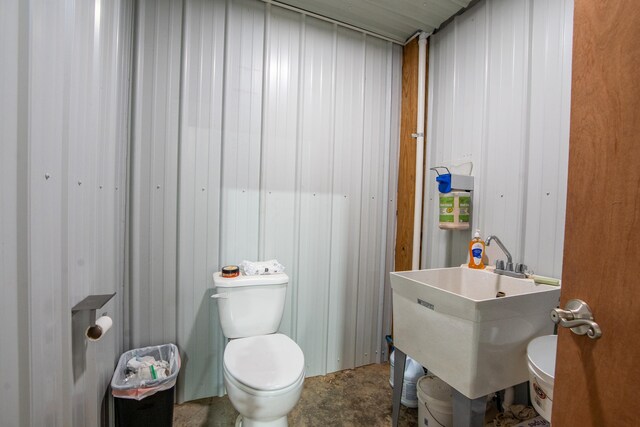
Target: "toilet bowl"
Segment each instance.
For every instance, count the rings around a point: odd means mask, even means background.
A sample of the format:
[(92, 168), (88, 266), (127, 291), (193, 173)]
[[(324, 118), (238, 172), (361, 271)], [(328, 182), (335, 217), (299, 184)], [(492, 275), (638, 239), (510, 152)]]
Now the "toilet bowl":
[(532, 403), (537, 412), (546, 420), (551, 422), (551, 415), (553, 399), (553, 394), (557, 341), (557, 335), (546, 335), (534, 339), (527, 345), (527, 352), (530, 386), (530, 392)]
[(304, 357), (302, 351), (294, 341), (282, 334), (271, 334), (231, 340), (226, 348), (224, 355), (224, 381), (231, 403), (240, 414), (235, 426), (250, 427), (274, 427), (287, 426), (287, 414), (293, 409), (300, 397), (304, 380)]

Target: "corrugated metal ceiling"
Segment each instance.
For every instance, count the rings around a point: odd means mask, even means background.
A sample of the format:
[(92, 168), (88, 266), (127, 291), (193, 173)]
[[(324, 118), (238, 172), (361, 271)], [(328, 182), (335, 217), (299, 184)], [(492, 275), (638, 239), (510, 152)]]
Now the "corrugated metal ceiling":
[(472, 0), (282, 0), (278, 1), (262, 0), (274, 4), (282, 4), (290, 6), (335, 20), (385, 37), (402, 44), (418, 30), (430, 32), (437, 28), (445, 21), (470, 4)]

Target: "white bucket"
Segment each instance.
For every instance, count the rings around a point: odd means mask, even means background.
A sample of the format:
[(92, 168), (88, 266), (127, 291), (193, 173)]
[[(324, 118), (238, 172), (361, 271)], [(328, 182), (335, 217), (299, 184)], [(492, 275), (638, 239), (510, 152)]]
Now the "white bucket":
[[(419, 378), (424, 375), (424, 371), (422, 367), (419, 363), (407, 356), (406, 359), (403, 386), (401, 400), (401, 404), (409, 408), (414, 408), (418, 407), (418, 401), (416, 389), (416, 384)], [(394, 385), (394, 372), (395, 352), (392, 352), (390, 358), (390, 378), (389, 382), (392, 389)]]
[(529, 343), (527, 347), (527, 352), (530, 386), (530, 393), (533, 405), (537, 412), (546, 420), (550, 422), (552, 408), (556, 353), (557, 347), (557, 335), (549, 335), (536, 338)]
[(420, 378), (417, 383), (417, 392), (419, 404), (418, 408), (418, 426), (423, 427), (453, 427), (452, 388), (438, 377), (431, 375), (427, 375)]

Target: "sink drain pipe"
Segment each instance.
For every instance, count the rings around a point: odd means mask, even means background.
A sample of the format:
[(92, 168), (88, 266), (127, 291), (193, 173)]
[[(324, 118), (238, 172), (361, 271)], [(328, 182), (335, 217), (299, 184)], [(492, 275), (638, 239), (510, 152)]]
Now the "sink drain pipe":
[(412, 270), (418, 270), (420, 267), (420, 251), (422, 224), (423, 187), (424, 173), (424, 149), (425, 119), (426, 95), (426, 85), (427, 39), (429, 34), (425, 32), (420, 32), (418, 39), (419, 52), (418, 65), (418, 85), (417, 108), (417, 126), (416, 133), (411, 135), (416, 139), (416, 158), (415, 191), (414, 217), (412, 259)]

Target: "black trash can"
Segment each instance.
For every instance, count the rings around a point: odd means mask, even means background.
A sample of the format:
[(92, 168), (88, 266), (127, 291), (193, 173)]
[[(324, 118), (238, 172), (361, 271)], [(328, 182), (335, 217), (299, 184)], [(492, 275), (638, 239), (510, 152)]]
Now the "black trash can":
[(119, 427), (140, 427), (144, 426), (171, 427), (173, 419), (174, 393), (175, 386), (170, 389), (158, 392), (141, 400), (127, 399), (114, 397), (116, 419), (115, 425)]
[(131, 350), (124, 353), (120, 358), (112, 379), (111, 386), (114, 398), (116, 427), (145, 427), (149, 426), (172, 427), (175, 385), (180, 366), (180, 357), (178, 349), (173, 343), (159, 346), (153, 346)]

